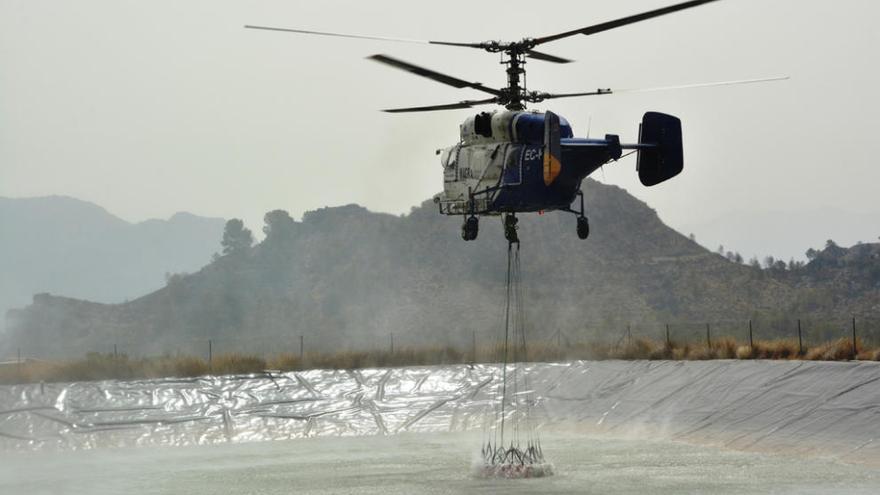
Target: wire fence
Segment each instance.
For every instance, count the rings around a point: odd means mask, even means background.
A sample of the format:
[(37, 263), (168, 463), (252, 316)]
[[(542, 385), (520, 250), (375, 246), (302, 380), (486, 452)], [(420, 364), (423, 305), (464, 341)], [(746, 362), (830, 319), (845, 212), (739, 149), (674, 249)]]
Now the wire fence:
[[(613, 327), (600, 326), (591, 332), (591, 341), (616, 346), (639, 339), (643, 339), (679, 345), (688, 344), (706, 345), (710, 347), (721, 340), (732, 340), (744, 345), (759, 341), (782, 340), (790, 340), (798, 342), (804, 349), (844, 339), (857, 339), (861, 346), (873, 348), (880, 347), (880, 319), (848, 317), (850, 318), (824, 319), (807, 318), (799, 319), (781, 319), (769, 321), (753, 320), (742, 320), (613, 325)], [(568, 344), (580, 341), (576, 335), (559, 332), (552, 338), (558, 340), (565, 338)]]
[[(499, 329), (485, 329), (475, 330), (459, 329), (455, 332), (438, 332), (428, 335), (401, 330), (378, 335), (339, 336), (294, 334), (278, 335), (259, 334), (232, 336), (228, 335), (180, 338), (136, 337), (118, 337), (101, 339), (100, 344), (81, 344), (73, 347), (61, 338), (52, 341), (24, 344), (0, 359), (6, 362), (33, 359), (54, 359), (80, 357), (92, 353), (136, 358), (162, 355), (198, 357), (209, 361), (215, 356), (230, 354), (265, 356), (288, 354), (301, 357), (307, 353), (362, 352), (401, 352), (406, 350), (451, 347), (466, 355), (476, 355), (477, 349), (498, 343)], [(812, 347), (846, 339), (856, 342), (863, 349), (880, 349), (880, 318), (841, 317), (828, 319), (804, 318), (709, 321), (704, 322), (600, 323), (586, 324), (571, 328), (545, 328), (535, 324), (527, 333), (528, 346), (567, 348), (601, 345), (612, 349), (644, 340), (670, 345), (712, 346), (724, 340), (733, 341), (740, 345), (749, 345), (754, 342), (784, 340), (794, 341), (803, 352)]]

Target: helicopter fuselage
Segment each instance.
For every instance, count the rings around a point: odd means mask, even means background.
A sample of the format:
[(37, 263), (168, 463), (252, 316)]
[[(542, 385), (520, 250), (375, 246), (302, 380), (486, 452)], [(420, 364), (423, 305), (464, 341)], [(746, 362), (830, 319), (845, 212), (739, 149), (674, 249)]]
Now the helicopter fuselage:
[[(562, 118), (558, 119), (558, 136), (551, 137), (545, 125), (545, 114), (531, 111), (501, 111), (470, 116), (460, 127), (461, 140), (458, 144), (439, 151), (444, 173), (444, 191), (435, 197), (442, 213), (450, 215), (496, 215), (507, 213), (546, 211), (569, 208), (580, 190), (583, 179), (608, 162), (621, 157), (621, 146), (617, 136), (608, 135), (603, 139), (574, 138), (570, 124)], [(558, 149), (554, 154), (551, 148), (554, 138)]]
[[(460, 143), (439, 151), (444, 172), (444, 189), (434, 199), (443, 215), (463, 215), (462, 236), (467, 241), (476, 240), (480, 215), (504, 215), (505, 237), (513, 244), (516, 240), (517, 213), (557, 210), (573, 213), (577, 216), (577, 234), (583, 240), (590, 234), (581, 189), (582, 180), (607, 162), (621, 159), (623, 150), (637, 152), (637, 171), (643, 186), (654, 186), (675, 177), (683, 170), (681, 121), (673, 116), (657, 112), (645, 112), (640, 126), (638, 143), (622, 144), (618, 136), (609, 134), (602, 139), (575, 138), (570, 125), (554, 113), (526, 111), (527, 106), (552, 99), (610, 95), (617, 93), (680, 89), (786, 80), (782, 77), (718, 82), (615, 91), (610, 88), (565, 93), (528, 90), (525, 83), (526, 59), (566, 65), (574, 60), (536, 50), (540, 45), (575, 36), (588, 36), (718, 1), (714, 0), (686, 0), (676, 4), (576, 29), (540, 37), (525, 37), (515, 41), (466, 42), (442, 40), (419, 40), (369, 35), (263, 26), (244, 26), (248, 28), (313, 35), (473, 48), (500, 55), (508, 86), (497, 88), (452, 76), (384, 54), (372, 54), (368, 59), (451, 87), (471, 89), (483, 93), (482, 99), (461, 100), (451, 103), (384, 109), (390, 113), (428, 112), (467, 109), (484, 105), (501, 105), (507, 110), (481, 113), (467, 119), (460, 127)], [(579, 198), (579, 209), (573, 202)]]

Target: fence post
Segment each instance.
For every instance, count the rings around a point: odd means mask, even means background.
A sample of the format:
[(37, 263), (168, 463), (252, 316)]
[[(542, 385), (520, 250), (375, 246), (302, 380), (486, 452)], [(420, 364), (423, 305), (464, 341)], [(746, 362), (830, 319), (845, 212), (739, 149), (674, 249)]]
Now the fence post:
[(749, 323), (749, 336), (750, 350), (753, 350), (753, 334), (752, 321), (750, 318)]
[(472, 329), (472, 349), (473, 363), (477, 363), (477, 348), (476, 331)]
[(711, 342), (710, 325), (711, 324), (707, 323), (706, 326), (707, 347), (707, 348), (711, 350), (712, 346)]
[(627, 333), (628, 345), (631, 346), (632, 344), (632, 338), (631, 329), (631, 325), (627, 325)]
[(393, 354), (394, 354), (394, 337), (393, 332), (390, 332), (390, 353)]
[(854, 316), (853, 315), (852, 322), (852, 359), (856, 359), (858, 352), (857, 353), (856, 332), (856, 320)]
[(667, 347), (671, 347), (670, 334), (670, 330), (668, 322), (665, 326), (666, 332), (666, 341)]
[(798, 339), (799, 345), (799, 355), (801, 356), (804, 354), (802, 342), (802, 336), (801, 321), (802, 320), (798, 319), (797, 322)]
[(17, 372), (19, 376), (19, 381), (22, 381), (22, 371), (21, 348), (17, 348)]
[(304, 355), (304, 336), (300, 334), (300, 348), (299, 355), (300, 363), (302, 363)]
[(113, 346), (114, 352), (113, 350), (114, 358), (115, 359), (117, 359), (118, 358), (117, 345), (115, 342)]
[(209, 370), (213, 369), (212, 368), (212, 358), (213, 356), (212, 341), (210, 338), (208, 341), (208, 362)]

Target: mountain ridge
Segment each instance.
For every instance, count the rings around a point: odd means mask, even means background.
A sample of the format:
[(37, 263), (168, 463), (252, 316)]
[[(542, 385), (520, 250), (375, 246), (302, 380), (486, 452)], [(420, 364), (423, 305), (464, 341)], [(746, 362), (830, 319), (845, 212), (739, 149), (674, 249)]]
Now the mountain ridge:
[(0, 312), (29, 303), (34, 293), (54, 292), (81, 299), (95, 299), (107, 302), (119, 302), (161, 287), (166, 273), (194, 270), (209, 262), (211, 254), (219, 248), (218, 240), (224, 224), (224, 219), (202, 217), (184, 212), (175, 213), (167, 220), (151, 219), (135, 223), (125, 221), (97, 204), (62, 195), (26, 198), (0, 197), (0, 272), (4, 275), (0, 281)]
[[(253, 247), (223, 255), (193, 274), (169, 277), (166, 286), (123, 304), (97, 306), (45, 294), (26, 308), (12, 312), (16, 328), (8, 341), (48, 352), (56, 334), (70, 338), (69, 348), (80, 352), (97, 348), (96, 343), (124, 337), (136, 353), (168, 352), (186, 342), (219, 339), (235, 340), (241, 346), (303, 335), (315, 350), (371, 347), (387, 340), (390, 333), (411, 344), (467, 344), (474, 334), (497, 330), (502, 309), (507, 246), (498, 218), (483, 218), (478, 241), (466, 243), (459, 238), (460, 218), (441, 216), (429, 200), (401, 216), (372, 212), (354, 204), (306, 212), (300, 222), (284, 214), (276, 217), (264, 240)], [(848, 249), (828, 245), (809, 265), (790, 271), (777, 268), (767, 270), (736, 263), (708, 250), (662, 223), (654, 210), (622, 189), (589, 180), (584, 190), (593, 232), (587, 242), (576, 239), (574, 217), (562, 213), (522, 216), (520, 224), (523, 275), (530, 319), (535, 337), (544, 339), (560, 329), (587, 337), (610, 327), (674, 321), (714, 321), (793, 314), (822, 316), (830, 313), (880, 315), (880, 259), (880, 244)]]

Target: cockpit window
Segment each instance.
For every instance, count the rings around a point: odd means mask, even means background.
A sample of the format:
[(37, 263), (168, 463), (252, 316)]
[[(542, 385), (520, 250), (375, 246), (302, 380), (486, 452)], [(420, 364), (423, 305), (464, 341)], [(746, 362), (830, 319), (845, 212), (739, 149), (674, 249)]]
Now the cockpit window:
[(522, 155), (525, 148), (518, 146), (507, 146), (506, 153), (504, 160), (504, 165), (502, 173), (502, 185), (517, 185), (521, 184), (522, 178)]
[(441, 156), (441, 162), (444, 168), (444, 182), (450, 183), (458, 180), (458, 170), (456, 164), (461, 146), (457, 145), (452, 147), (451, 147), (444, 150)]
[(452, 147), (444, 149), (441, 154), (441, 163), (444, 168), (449, 168), (455, 166), (460, 148), (461, 146), (457, 145)]

